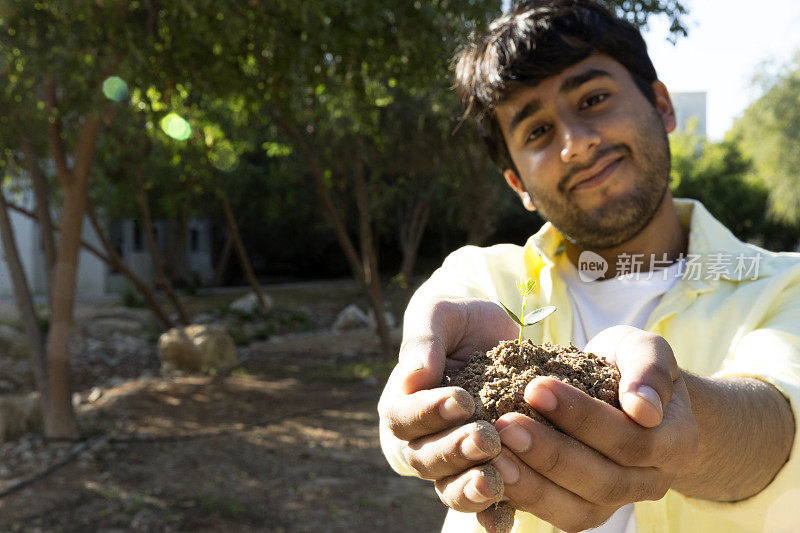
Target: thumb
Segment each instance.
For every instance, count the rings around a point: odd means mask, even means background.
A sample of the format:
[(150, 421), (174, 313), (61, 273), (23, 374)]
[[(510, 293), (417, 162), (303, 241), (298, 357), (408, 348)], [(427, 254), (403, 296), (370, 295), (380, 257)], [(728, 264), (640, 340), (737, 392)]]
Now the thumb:
[(674, 391), (674, 382), (679, 376), (679, 370), (671, 348), (666, 340), (655, 334), (628, 326), (616, 326), (602, 331), (587, 344), (586, 351), (599, 355), (616, 364), (620, 372), (619, 400), (623, 411), (636, 422), (645, 427), (654, 427), (660, 424), (663, 418), (664, 407), (668, 404)]
[(431, 335), (424, 337), (418, 337), (403, 343), (400, 349), (399, 362), (401, 380), (400, 389), (403, 394), (410, 394), (425, 389), (436, 388), (441, 382), (444, 370), (445, 360), (445, 349), (439, 337)]

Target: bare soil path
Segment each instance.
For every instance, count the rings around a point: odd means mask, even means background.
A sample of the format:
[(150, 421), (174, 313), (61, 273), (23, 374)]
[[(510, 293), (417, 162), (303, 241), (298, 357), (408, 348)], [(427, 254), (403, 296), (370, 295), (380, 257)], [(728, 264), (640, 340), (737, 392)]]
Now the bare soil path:
[[(47, 477), (0, 499), (0, 531), (304, 531), (361, 532), (439, 531), (445, 511), (429, 482), (397, 476), (387, 465), (379, 449), (376, 404), (390, 363), (377, 360), (377, 342), (367, 329), (339, 334), (328, 331), (312, 331), (304, 324), (298, 333), (278, 326), (271, 338), (244, 342), (238, 348), (242, 366), (216, 376), (162, 375), (153, 366), (153, 353), (143, 354), (139, 378), (129, 355), (118, 362), (124, 370), (122, 379), (113, 364), (95, 365), (94, 383), (81, 378), (83, 400), (77, 406), (82, 432), (94, 439), (90, 448)], [(0, 491), (67, 456), (75, 444), (44, 443), (40, 435), (31, 434), (0, 446)], [(333, 288), (327, 298), (310, 299), (302, 287), (273, 294), (277, 314), (307, 313), (326, 328), (339, 308), (359, 299), (357, 291), (347, 284)], [(90, 401), (85, 399), (90, 386), (98, 389)], [(104, 382), (99, 368), (116, 379)], [(203, 312), (203, 302), (193, 302)]]

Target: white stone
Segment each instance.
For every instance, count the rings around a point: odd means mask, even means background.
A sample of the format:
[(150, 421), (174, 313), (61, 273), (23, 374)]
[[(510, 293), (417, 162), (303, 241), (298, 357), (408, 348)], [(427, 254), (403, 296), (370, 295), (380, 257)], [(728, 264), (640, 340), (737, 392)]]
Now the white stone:
[(96, 402), (97, 400), (101, 398), (103, 394), (103, 390), (99, 387), (93, 387), (90, 392), (86, 400), (90, 403)]
[[(233, 311), (251, 315), (255, 315), (261, 313), (261, 309), (259, 304), (257, 295), (253, 292), (251, 292), (246, 295), (236, 300), (230, 304), (229, 308)], [(273, 303), (272, 299), (269, 295), (262, 293), (267, 313), (271, 311), (273, 307)]]
[(345, 331), (353, 329), (362, 328), (367, 325), (367, 316), (356, 304), (351, 304), (342, 310), (338, 315), (333, 324), (333, 329), (337, 331)]

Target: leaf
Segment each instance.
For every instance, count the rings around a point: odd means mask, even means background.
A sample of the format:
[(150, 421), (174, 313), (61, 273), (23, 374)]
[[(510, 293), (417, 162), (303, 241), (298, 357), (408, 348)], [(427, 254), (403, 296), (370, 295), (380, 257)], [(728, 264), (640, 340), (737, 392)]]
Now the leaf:
[(547, 317), (551, 314), (556, 311), (556, 306), (546, 306), (537, 309), (525, 315), (524, 320), (525, 326), (529, 326), (533, 325)]
[(518, 325), (523, 326), (523, 324), (516, 314), (515, 314), (503, 304), (500, 301), (500, 304), (506, 312)]

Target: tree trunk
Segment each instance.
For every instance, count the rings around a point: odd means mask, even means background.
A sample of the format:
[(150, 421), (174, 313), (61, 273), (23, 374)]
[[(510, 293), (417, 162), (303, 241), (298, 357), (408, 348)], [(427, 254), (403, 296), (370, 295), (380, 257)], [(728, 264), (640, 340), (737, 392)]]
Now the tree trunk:
[(390, 332), (384, 314), (384, 303), (378, 263), (378, 255), (372, 228), (372, 218), (368, 198), (363, 163), (356, 158), (353, 173), (355, 183), (357, 208), (359, 215), (359, 230), (361, 253), (366, 291), (375, 316), (376, 329), (380, 339), (382, 353), (388, 358), (393, 356)]
[(144, 188), (141, 175), (142, 169), (140, 168), (135, 175), (135, 179), (137, 198), (143, 217), (143, 224), (157, 282), (165, 291), (169, 299), (179, 316), (179, 319), (182, 325), (187, 325), (189, 321), (169, 278), (165, 274), (161, 260), (161, 256), (154, 235), (152, 221), (148, 202), (146, 192)]
[(69, 344), (73, 322), (73, 312), (81, 234), (86, 202), (89, 173), (101, 125), (100, 117), (86, 117), (81, 128), (75, 151), (73, 169), (67, 168), (63, 142), (60, 138), (60, 118), (56, 117), (50, 124), (58, 123), (58, 127), (50, 127), (51, 154), (56, 162), (60, 180), (64, 187), (64, 195), (56, 262), (53, 278), (52, 295), (51, 323), (47, 341), (47, 370), (50, 392), (44, 414), (45, 435), (49, 438), (76, 438), (78, 434), (77, 423), (73, 409), (70, 389)]
[(238, 256), (247, 279), (257, 297), (260, 306), (265, 315), (269, 311), (258, 283), (253, 271), (239, 232), (238, 227), (227, 197), (223, 191), (217, 189), (217, 194), (220, 200), (225, 218), (229, 236), (233, 240)]
[(28, 137), (23, 135), (21, 143), (21, 148), (26, 158), (26, 163), (33, 187), (36, 201), (36, 211), (43, 245), (46, 274), (46, 286), (48, 301), (48, 307), (52, 307), (52, 296), (51, 292), (53, 275), (56, 259), (56, 251), (50, 205), (51, 191), (40, 165), (38, 155), (32, 143)]
[(227, 269), (230, 259), (233, 246), (230, 232), (227, 232), (224, 246), (215, 270), (214, 286), (222, 286), (223, 277)]
[[(343, 218), (337, 211), (325, 178), (325, 173), (315, 152), (299, 129), (277, 112), (274, 117), (278, 125), (295, 143), (309, 165), (316, 186), (322, 214), (332, 229), (343, 251), (354, 276), (367, 297), (376, 315), (376, 322), (383, 355), (388, 358), (394, 356), (388, 328), (383, 315), (383, 304), (380, 281), (376, 268), (372, 268), (372, 259), (360, 257), (349, 235)], [(369, 255), (374, 252), (370, 229), (371, 219), (368, 203), (359, 201), (359, 217), (365, 216), (365, 220), (360, 220), (360, 232), (362, 244), (362, 255)], [(366, 200), (366, 187), (362, 186), (356, 194)], [(377, 265), (377, 255), (374, 255), (374, 264)], [(363, 171), (362, 169), (361, 181), (363, 186)], [(369, 267), (369, 274), (365, 269), (365, 265)]]
[(49, 392), (44, 345), (41, 331), (33, 300), (19, 255), (13, 230), (11, 225), (6, 202), (2, 190), (0, 190), (0, 236), (5, 257), (5, 261), (11, 277), (16, 305), (19, 312), (30, 352), (30, 361), (43, 410), (49, 405)]
[(402, 222), (399, 229), (399, 238), (402, 254), (401, 266), (398, 274), (407, 282), (412, 278), (420, 244), (426, 228), (430, 215), (431, 206), (429, 200), (418, 200), (415, 204), (413, 211), (406, 221)]
[(90, 221), (106, 251), (107, 255), (107, 263), (113, 268), (120, 271), (134, 286), (138, 290), (145, 302), (161, 325), (164, 330), (170, 329), (175, 326), (163, 309), (158, 303), (154, 295), (143, 281), (125, 264), (108, 239), (98, 221), (95, 210), (91, 203), (87, 203), (87, 211)]
[(464, 150), (462, 160), (466, 164), (469, 177), (467, 181), (469, 187), (468, 192), (468, 205), (463, 209), (468, 216), (465, 221), (467, 232), (466, 244), (480, 246), (493, 234), (495, 228), (496, 212), (492, 207), (497, 199), (497, 189), (491, 186), (482, 176), (486, 168), (488, 157), (485, 153), (475, 154), (468, 150)]

